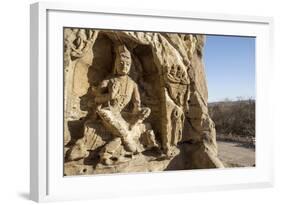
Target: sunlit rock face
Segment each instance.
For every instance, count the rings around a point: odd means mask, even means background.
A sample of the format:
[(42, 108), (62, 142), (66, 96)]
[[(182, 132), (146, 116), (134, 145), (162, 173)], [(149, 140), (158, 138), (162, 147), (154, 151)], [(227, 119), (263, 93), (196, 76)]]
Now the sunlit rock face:
[(224, 166), (217, 157), (216, 134), (213, 122), (208, 113), (207, 103), (208, 93), (203, 61), (204, 35), (164, 33), (138, 32), (65, 28), (64, 33), (64, 111), (65, 175), (96, 174), (100, 173), (137, 172), (210, 168), (219, 168)]

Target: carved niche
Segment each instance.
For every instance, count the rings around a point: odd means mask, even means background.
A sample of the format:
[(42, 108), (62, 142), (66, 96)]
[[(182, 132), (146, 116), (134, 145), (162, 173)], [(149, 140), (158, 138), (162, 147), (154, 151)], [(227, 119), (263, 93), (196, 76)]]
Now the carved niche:
[(145, 171), (157, 171), (202, 168), (224, 167), (217, 157), (217, 153), (214, 125), (208, 114), (206, 93), (207, 91), (202, 60), (202, 52), (204, 39), (202, 35), (120, 31), (85, 29), (81, 28), (65, 28), (64, 33), (64, 94), (65, 109), (64, 120), (65, 160), (64, 165), (65, 175), (72, 175)]

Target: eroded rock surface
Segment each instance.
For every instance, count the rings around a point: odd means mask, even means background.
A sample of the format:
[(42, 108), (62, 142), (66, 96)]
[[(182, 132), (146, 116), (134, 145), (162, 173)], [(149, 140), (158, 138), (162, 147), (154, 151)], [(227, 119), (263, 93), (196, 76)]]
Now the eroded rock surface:
[(65, 106), (64, 132), (65, 148), (65, 175), (93, 174), (104, 173), (135, 172), (211, 168), (219, 168), (224, 166), (217, 156), (216, 134), (214, 124), (208, 113), (207, 102), (208, 95), (203, 60), (204, 35), (139, 32), (133, 32), (66, 28), (64, 32), (65, 52), (64, 56), (65, 94), (64, 98)]

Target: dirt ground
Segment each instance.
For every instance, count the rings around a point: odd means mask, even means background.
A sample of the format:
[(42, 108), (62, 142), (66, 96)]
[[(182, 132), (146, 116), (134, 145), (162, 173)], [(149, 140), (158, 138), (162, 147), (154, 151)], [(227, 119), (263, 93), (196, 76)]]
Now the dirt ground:
[(227, 167), (250, 167), (255, 166), (255, 149), (245, 147), (239, 143), (231, 142), (217, 141), (218, 147), (218, 153), (219, 157)]

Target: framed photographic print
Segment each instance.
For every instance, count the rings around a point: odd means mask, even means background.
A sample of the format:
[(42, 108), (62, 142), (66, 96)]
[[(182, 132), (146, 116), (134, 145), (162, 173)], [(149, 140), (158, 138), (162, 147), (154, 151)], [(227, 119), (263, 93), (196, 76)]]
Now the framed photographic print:
[(270, 80), (272, 37), (272, 19), (267, 17), (257, 17), (194, 13), (190, 12), (97, 8), (93, 5), (73, 5), (50, 3), (37, 3), (31, 5), (31, 34), (30, 38), (31, 50), (31, 177), (30, 198), (37, 201), (65, 200), (166, 193), (273, 186), (272, 137), (270, 127), (271, 114), (263, 108), (269, 107)]

